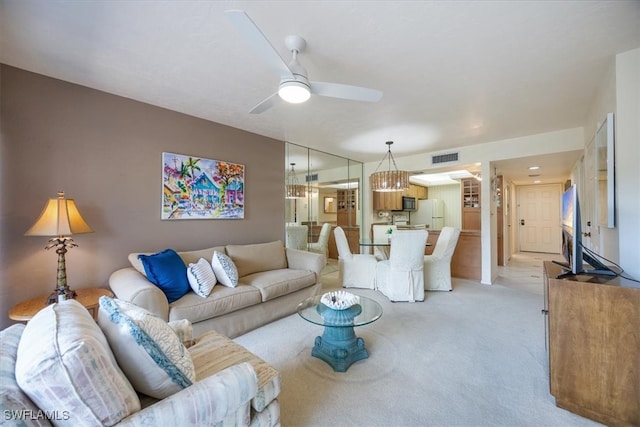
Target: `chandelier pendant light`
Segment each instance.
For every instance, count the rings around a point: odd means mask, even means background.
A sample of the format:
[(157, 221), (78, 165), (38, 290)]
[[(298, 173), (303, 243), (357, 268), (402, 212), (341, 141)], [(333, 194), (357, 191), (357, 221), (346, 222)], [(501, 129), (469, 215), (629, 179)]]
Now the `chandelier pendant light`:
[(291, 169), (288, 174), (287, 181), (285, 187), (285, 197), (288, 199), (298, 199), (306, 197), (306, 186), (300, 184), (296, 176), (294, 168), (295, 163), (290, 163)]
[[(387, 141), (388, 151), (381, 161), (374, 173), (370, 175), (370, 185), (373, 191), (384, 192), (388, 192), (403, 191), (409, 189), (409, 173), (406, 171), (399, 171), (391, 152), (391, 146), (394, 141)], [(386, 170), (378, 171), (386, 158), (388, 161), (388, 169)], [(394, 169), (391, 168), (392, 162)]]

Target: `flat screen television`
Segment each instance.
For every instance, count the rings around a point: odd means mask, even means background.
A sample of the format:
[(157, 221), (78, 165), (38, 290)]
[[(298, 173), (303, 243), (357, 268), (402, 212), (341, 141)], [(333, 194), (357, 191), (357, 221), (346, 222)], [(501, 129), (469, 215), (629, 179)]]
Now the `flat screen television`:
[[(612, 276), (616, 276), (616, 273), (593, 256), (583, 250), (582, 239), (580, 209), (576, 184), (572, 184), (563, 194), (561, 203), (562, 209), (562, 254), (567, 263), (555, 262), (564, 268), (566, 272), (558, 276), (558, 279), (569, 275), (586, 274), (598, 274)], [(594, 269), (584, 269), (584, 263), (586, 263)]]

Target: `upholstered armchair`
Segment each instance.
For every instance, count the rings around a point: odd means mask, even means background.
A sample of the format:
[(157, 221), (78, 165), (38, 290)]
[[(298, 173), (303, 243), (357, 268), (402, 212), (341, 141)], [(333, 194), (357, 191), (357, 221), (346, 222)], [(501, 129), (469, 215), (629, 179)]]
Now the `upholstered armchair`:
[(335, 227), (334, 234), (339, 257), (339, 279), (343, 287), (349, 287), (375, 289), (375, 274), (377, 263), (378, 262), (374, 256), (369, 254), (352, 254), (344, 230), (340, 227)]
[(377, 266), (376, 281), (376, 289), (393, 301), (405, 301), (412, 302), (424, 300), (424, 278), (423, 274), (424, 252), (428, 234), (427, 230), (397, 230), (392, 234), (390, 255), (388, 260), (380, 261)]
[(331, 229), (331, 224), (327, 223), (324, 223), (321, 228), (317, 242), (312, 242), (308, 244), (308, 251), (314, 252), (322, 254), (328, 259), (328, 245)]
[(451, 276), (451, 261), (460, 233), (460, 229), (452, 227), (443, 227), (440, 234), (433, 251), (431, 255), (424, 256), (424, 265), (423, 270), (424, 274), (425, 290), (432, 291), (438, 290), (447, 291), (452, 291)]

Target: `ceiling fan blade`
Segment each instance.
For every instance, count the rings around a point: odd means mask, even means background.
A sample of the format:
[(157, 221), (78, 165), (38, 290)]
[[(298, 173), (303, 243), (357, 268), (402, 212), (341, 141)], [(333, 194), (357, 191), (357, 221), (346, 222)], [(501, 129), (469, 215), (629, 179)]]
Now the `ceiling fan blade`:
[(314, 81), (309, 83), (311, 84), (311, 92), (316, 95), (358, 101), (373, 102), (377, 102), (383, 97), (383, 92), (378, 90), (361, 87), (335, 83), (319, 82)]
[(251, 109), (249, 113), (252, 114), (259, 114), (271, 108), (279, 103), (281, 99), (277, 92), (265, 99)]
[(266, 37), (259, 28), (243, 10), (228, 10), (224, 12), (230, 21), (241, 34), (253, 49), (265, 60), (268, 65), (278, 73), (281, 78), (287, 77), (294, 78), (292, 73), (286, 63), (274, 48)]

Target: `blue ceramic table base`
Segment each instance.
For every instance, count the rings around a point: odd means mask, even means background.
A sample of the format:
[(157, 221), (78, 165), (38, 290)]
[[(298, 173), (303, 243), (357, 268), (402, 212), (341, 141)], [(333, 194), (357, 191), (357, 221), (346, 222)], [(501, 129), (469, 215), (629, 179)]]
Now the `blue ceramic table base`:
[(311, 354), (327, 363), (337, 372), (345, 372), (351, 364), (359, 360), (365, 359), (369, 356), (363, 339), (355, 335), (353, 324), (353, 320), (362, 310), (361, 305), (355, 305), (345, 310), (334, 310), (319, 304), (317, 310), (326, 321), (335, 325), (345, 325), (343, 326), (328, 326), (326, 325), (322, 336), (316, 337), (314, 347)]
[(327, 363), (337, 372), (345, 372), (351, 364), (359, 360), (368, 358), (368, 353), (365, 347), (363, 338), (356, 337), (353, 327), (332, 327), (326, 326), (323, 335), (315, 338), (315, 344), (311, 352), (312, 356), (319, 358)]

